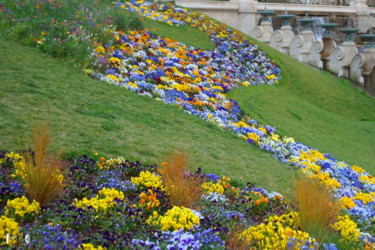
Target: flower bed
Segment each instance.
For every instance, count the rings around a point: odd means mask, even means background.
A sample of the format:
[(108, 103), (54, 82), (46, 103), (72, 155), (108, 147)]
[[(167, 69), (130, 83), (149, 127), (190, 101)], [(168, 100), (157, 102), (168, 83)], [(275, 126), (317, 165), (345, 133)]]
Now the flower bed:
[[(134, 247), (165, 248), (169, 246), (188, 246), (192, 248), (203, 248), (207, 246), (221, 248), (230, 241), (231, 230), (240, 231), (237, 238), (254, 246), (264, 248), (292, 247), (301, 248), (312, 248), (316, 246), (314, 239), (304, 232), (298, 231), (298, 214), (286, 212), (280, 195), (252, 187), (236, 188), (214, 175), (202, 174), (198, 175), (204, 182), (201, 187), (206, 191), (200, 201), (200, 207), (193, 211), (190, 207), (174, 206), (169, 201), (155, 166), (144, 166), (138, 163), (131, 163), (122, 159), (95, 161), (83, 157), (78, 159), (64, 174), (64, 195), (56, 203), (41, 207), (29, 198), (23, 198), (26, 194), (22, 174), (22, 159), (15, 154), (7, 154), (1, 161), (0, 199), (2, 203), (0, 220), (3, 230), (0, 235), (1, 243), (25, 248), (28, 244), (35, 247), (56, 248), (100, 247)], [(297, 167), (310, 178), (319, 180), (333, 190), (351, 217), (343, 216), (331, 227), (348, 240), (373, 242), (375, 210), (375, 179), (361, 168), (338, 161), (328, 154), (323, 154), (288, 137), (280, 138), (273, 127), (259, 124), (241, 111), (237, 103), (224, 94), (239, 85), (277, 84), (281, 71), (264, 53), (238, 33), (202, 15), (169, 5), (161, 5), (141, 1), (124, 3), (116, 3), (116, 7), (140, 13), (145, 17), (172, 25), (191, 25), (207, 33), (216, 47), (214, 51), (203, 51), (166, 38), (158, 37), (147, 31), (114, 32), (106, 30), (106, 35), (111, 34), (113, 42), (106, 44), (95, 43), (97, 78), (126, 88), (136, 93), (149, 96), (170, 104), (177, 105), (189, 113), (216, 124), (223, 129), (232, 131), (249, 143), (270, 152), (280, 161)], [(88, 35), (79, 29), (70, 30), (69, 21), (69, 40), (78, 41), (74, 34), (81, 34), (88, 39)], [(40, 45), (46, 45), (44, 31), (35, 42)], [(6, 6), (0, 5), (1, 14)], [(289, 221), (286, 216), (294, 219)]]
[(248, 40), (234, 31), (202, 15), (169, 5), (159, 5), (140, 0), (121, 4), (117, 3), (118, 7), (141, 13), (144, 17), (167, 23), (171, 25), (190, 25), (200, 29), (208, 34), (217, 48), (213, 51), (201, 51), (169, 39), (164, 39), (155, 36), (148, 32), (117, 33), (117, 43), (106, 48), (99, 46), (97, 50), (100, 61), (107, 61), (109, 67), (104, 74), (95, 75), (100, 79), (126, 88), (141, 95), (147, 95), (158, 99), (168, 104), (174, 104), (179, 106), (187, 112), (213, 123), (224, 129), (232, 131), (248, 142), (274, 154), (274, 157), (284, 163), (295, 166), (311, 178), (320, 180), (326, 185), (335, 190), (336, 198), (346, 203), (345, 208), (349, 213), (360, 225), (364, 231), (375, 232), (372, 223), (375, 218), (375, 179), (358, 166), (350, 166), (344, 162), (338, 161), (328, 154), (322, 154), (315, 149), (296, 141), (289, 137), (281, 138), (273, 127), (259, 124), (247, 115), (240, 112), (240, 108), (236, 102), (227, 98), (225, 93), (240, 85), (277, 84), (280, 77), (280, 69), (267, 56)]
[[(203, 193), (193, 207), (176, 206), (171, 203), (163, 180), (159, 174), (161, 170), (157, 165), (143, 165), (138, 162), (130, 162), (121, 157), (107, 160), (103, 157), (96, 160), (81, 156), (67, 166), (63, 172), (65, 186), (60, 194), (54, 201), (42, 207), (34, 199), (31, 203), (27, 198), (24, 179), (15, 173), (24, 166), (24, 157), (13, 153), (3, 153), (0, 158), (2, 176), (0, 194), (2, 215), (0, 219), (0, 243), (2, 247), (57, 249), (76, 249), (81, 247), (85, 249), (122, 248), (135, 249), (139, 248), (160, 249), (224, 249), (230, 240), (245, 241), (249, 246), (260, 247), (265, 249), (286, 248), (294, 248), (315, 249), (319, 244), (308, 233), (300, 231), (299, 218), (297, 212), (289, 212), (281, 194), (254, 187), (250, 183), (245, 187), (236, 187), (231, 184), (230, 178), (203, 173), (200, 169), (195, 173), (185, 172), (187, 176), (198, 178)], [(348, 217), (343, 218), (336, 226), (336, 230), (344, 235), (349, 233), (341, 228), (349, 222), (354, 226), (348, 237), (354, 237), (358, 241), (359, 231)], [(236, 230), (240, 233), (236, 236), (230, 234)], [(355, 236), (351, 232), (358, 232)]]

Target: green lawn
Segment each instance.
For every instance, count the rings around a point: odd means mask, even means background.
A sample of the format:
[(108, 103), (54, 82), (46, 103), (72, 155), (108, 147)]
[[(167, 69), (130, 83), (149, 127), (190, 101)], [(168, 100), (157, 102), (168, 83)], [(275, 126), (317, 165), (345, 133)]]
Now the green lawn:
[(52, 150), (56, 152), (61, 151), (68, 155), (97, 152), (109, 156), (123, 156), (131, 160), (138, 160), (144, 163), (159, 163), (176, 149), (184, 150), (190, 154), (192, 168), (203, 167), (203, 171), (229, 176), (243, 183), (250, 181), (265, 188), (286, 193), (286, 189), (290, 187), (295, 171), (290, 167), (278, 162), (270, 155), (246, 143), (242, 139), (198, 118), (185, 113), (175, 106), (168, 105), (145, 96), (140, 96), (121, 88), (89, 78), (79, 70), (60, 60), (53, 59), (33, 48), (25, 47), (9, 41), (0, 40), (0, 83), (0, 144), (2, 149), (15, 150), (24, 146), (31, 136), (30, 127), (38, 121), (46, 121), (54, 135)]
[(230, 97), (238, 101), (242, 110), (249, 114), (259, 122), (275, 126), (279, 134), (291, 136), (305, 144), (316, 148), (323, 152), (330, 153), (339, 160), (352, 164), (359, 165), (375, 176), (375, 101), (363, 92), (356, 89), (347, 81), (336, 77), (326, 72), (322, 72), (300, 63), (260, 42), (256, 42), (282, 69), (282, 80), (278, 86), (258, 86), (247, 88), (239, 88), (230, 93)]
[(165, 37), (177, 40), (185, 44), (193, 46), (199, 48), (203, 50), (210, 50), (214, 49), (214, 45), (212, 44), (208, 35), (202, 31), (193, 27), (187, 25), (181, 26), (172, 26), (162, 22), (154, 21), (148, 18), (145, 18), (144, 23), (144, 27), (153, 33), (162, 37)]

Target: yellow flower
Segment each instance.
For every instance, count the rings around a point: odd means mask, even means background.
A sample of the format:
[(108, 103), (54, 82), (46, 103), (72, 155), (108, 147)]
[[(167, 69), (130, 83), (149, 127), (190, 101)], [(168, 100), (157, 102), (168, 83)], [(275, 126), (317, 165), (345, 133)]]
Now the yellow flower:
[(293, 229), (299, 226), (299, 220), (298, 213), (294, 212), (293, 212), (279, 216), (276, 215), (269, 218), (266, 224), (264, 223), (260, 224), (256, 226), (251, 226), (247, 229), (240, 235), (243, 240), (244, 238), (255, 243), (257, 248), (262, 249), (286, 249), (289, 241), (289, 237), (292, 237), (296, 239), (294, 247), (297, 249), (302, 246), (305, 245), (306, 241), (315, 242), (315, 240), (310, 237), (308, 233)]
[(251, 132), (247, 133), (247, 136), (245, 136), (245, 140), (251, 139), (252, 140), (256, 143), (258, 143), (260, 139), (260, 138), (257, 134), (253, 133), (249, 133)]
[(117, 82), (119, 81), (119, 78), (117, 76), (113, 75), (107, 75), (107, 77)]
[(332, 225), (331, 226), (334, 230), (339, 231), (343, 237), (349, 240), (354, 241), (358, 241), (359, 235), (360, 237), (360, 232), (357, 228), (357, 224), (353, 221), (352, 221), (348, 215), (344, 215), (346, 216), (340, 216), (338, 217), (338, 221)]
[(366, 175), (360, 175), (359, 180), (364, 183), (369, 184), (375, 184), (375, 178), (373, 176), (369, 175), (368, 176)]
[(154, 211), (153, 215), (146, 221), (148, 224), (160, 226), (162, 231), (169, 231), (171, 230), (176, 231), (180, 229), (189, 230), (196, 225), (200, 225), (200, 220), (198, 216), (193, 213), (193, 211), (187, 208), (183, 207), (174, 206), (172, 209), (168, 210), (164, 216), (158, 216), (158, 212)]
[[(16, 238), (20, 239), (22, 237), (22, 233), (19, 231), (20, 229), (17, 222), (11, 218), (9, 218), (5, 216), (1, 216), (0, 219), (0, 245), (4, 245), (13, 246), (16, 242)], [(9, 237), (7, 245), (6, 238), (9, 233)]]
[(202, 188), (204, 191), (204, 192), (208, 194), (211, 193), (215, 192), (219, 194), (223, 194), (225, 190), (224, 189), (223, 185), (219, 184), (221, 183), (206, 182), (202, 184)]
[(162, 183), (161, 177), (155, 174), (148, 171), (141, 171), (139, 177), (132, 177), (131, 180), (136, 186), (142, 186), (148, 188), (160, 188), (164, 191), (164, 187)]
[(102, 246), (95, 247), (95, 246), (91, 244), (87, 244), (83, 243), (82, 246), (83, 250), (104, 250), (107, 248), (103, 248)]
[(354, 165), (350, 168), (353, 170), (358, 173), (362, 173), (366, 171), (361, 168), (361, 167)]
[(97, 48), (95, 49), (98, 54), (106, 52), (105, 51), (105, 50), (103, 46), (97, 46), (99, 47), (95, 47)]
[(25, 215), (34, 216), (35, 216), (40, 213), (40, 205), (37, 201), (33, 200), (33, 202), (29, 203), (28, 199), (24, 196), (20, 197), (22, 198), (16, 198), (12, 200), (8, 200), (6, 206), (4, 210), (5, 215), (10, 216), (20, 217), (22, 219)]
[(352, 199), (346, 196), (342, 197), (339, 201), (342, 205), (343, 208), (349, 209), (356, 206), (356, 205)]
[(113, 64), (120, 64), (121, 62), (121, 60), (119, 58), (115, 57), (110, 57), (109, 61)]
[(105, 211), (110, 207), (114, 206), (117, 203), (113, 200), (117, 199), (121, 200), (125, 200), (125, 196), (124, 196), (123, 192), (117, 190), (112, 188), (111, 189), (107, 188), (102, 188), (104, 189), (100, 190), (98, 195), (97, 196), (90, 199), (84, 198), (82, 200), (78, 200), (76, 199), (73, 204), (75, 207), (85, 209), (90, 206), (94, 208), (97, 212), (100, 211)]
[(308, 161), (312, 163), (316, 163), (319, 160), (324, 160), (326, 159), (323, 154), (316, 150), (312, 149), (310, 149), (309, 152), (302, 151), (300, 155), (301, 162), (302, 161)]
[(364, 203), (362, 204), (366, 204), (370, 202), (374, 201), (374, 199), (371, 195), (371, 194), (359, 192), (354, 198), (353, 196), (353, 199), (360, 200)]

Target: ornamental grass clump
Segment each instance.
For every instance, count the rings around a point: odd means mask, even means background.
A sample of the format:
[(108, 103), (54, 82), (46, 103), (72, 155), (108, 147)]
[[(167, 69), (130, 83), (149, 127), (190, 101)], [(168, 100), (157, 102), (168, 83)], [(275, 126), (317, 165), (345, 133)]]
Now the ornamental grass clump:
[(237, 225), (225, 235), (225, 243), (226, 249), (232, 249), (243, 250), (252, 249), (250, 248), (251, 244), (251, 240), (247, 239), (249, 238), (243, 237), (241, 235), (243, 231), (244, 231), (242, 225)]
[(296, 190), (294, 196), (294, 201), (298, 210), (302, 231), (308, 232), (319, 240), (322, 241), (331, 234), (330, 226), (337, 220), (341, 207), (340, 203), (335, 199), (332, 190), (328, 187), (322, 184), (317, 180), (301, 176), (296, 179)]
[(175, 153), (170, 162), (163, 162), (160, 171), (160, 173), (164, 182), (165, 189), (173, 206), (178, 206), (191, 207), (196, 201), (200, 199), (203, 193), (201, 181), (200, 177), (192, 175), (187, 169), (189, 160), (185, 154), (180, 152), (181, 153)]
[(62, 165), (57, 156), (47, 154), (47, 151), (51, 138), (50, 134), (45, 124), (41, 124), (33, 129), (34, 155), (28, 150), (24, 155), (24, 168), (21, 169), (20, 177), (23, 179), (26, 191), (30, 198), (39, 202), (42, 207), (48, 203), (61, 193), (64, 185), (63, 182), (64, 178), (61, 172)]

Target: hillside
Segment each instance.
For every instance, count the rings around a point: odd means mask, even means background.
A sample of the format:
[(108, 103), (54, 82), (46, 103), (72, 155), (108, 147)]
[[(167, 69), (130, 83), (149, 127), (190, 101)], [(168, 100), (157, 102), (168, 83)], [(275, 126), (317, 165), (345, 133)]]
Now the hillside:
[(62, 151), (66, 157), (72, 158), (84, 153), (92, 155), (96, 152), (111, 157), (122, 156), (134, 161), (138, 160), (149, 164), (163, 161), (175, 150), (183, 150), (190, 154), (192, 168), (202, 167), (204, 171), (230, 176), (243, 183), (249, 181), (273, 190), (284, 190), (291, 187), (291, 177), (294, 176), (294, 171), (275, 160), (269, 154), (254, 147), (250, 147), (240, 138), (198, 118), (182, 112), (178, 107), (167, 105), (146, 96), (140, 96), (121, 88), (89, 78), (79, 70), (65, 63), (40, 53), (35, 49), (19, 45), (9, 41), (0, 40), (1, 49), (0, 54), (0, 106), (0, 132), (2, 149), (17, 150), (31, 140), (31, 126), (39, 121), (46, 121), (53, 133), (52, 150), (56, 152)]

